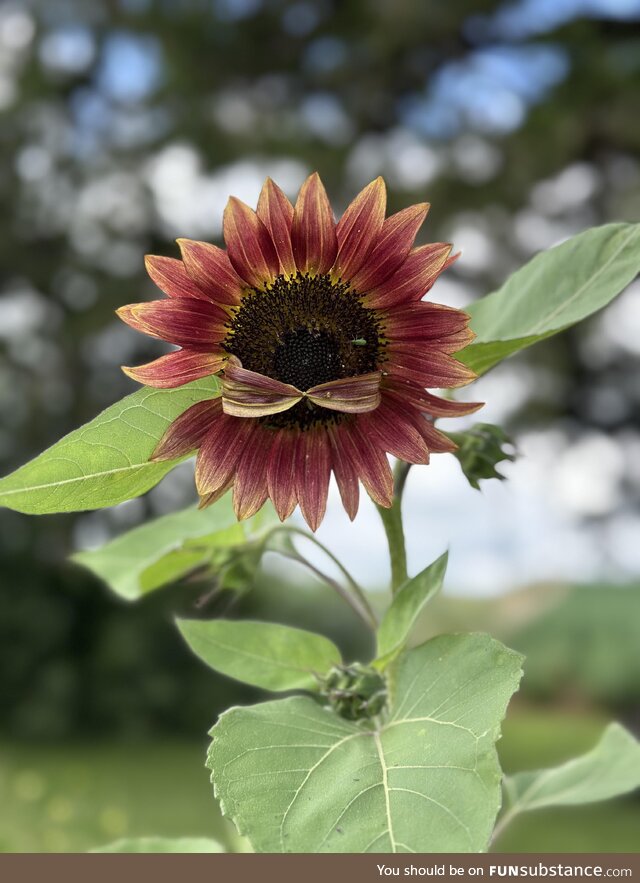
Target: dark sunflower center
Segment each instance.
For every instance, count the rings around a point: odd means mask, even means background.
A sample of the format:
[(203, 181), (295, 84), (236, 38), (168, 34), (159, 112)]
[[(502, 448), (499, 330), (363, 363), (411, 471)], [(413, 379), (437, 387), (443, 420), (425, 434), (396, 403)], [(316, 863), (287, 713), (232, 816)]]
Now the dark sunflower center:
[(341, 377), (343, 368), (339, 344), (335, 336), (330, 333), (303, 328), (299, 330), (286, 332), (276, 349), (274, 362), (277, 378), (283, 382), (291, 384), (302, 390), (307, 390), (316, 385)]
[[(317, 384), (376, 371), (382, 358), (383, 343), (375, 312), (364, 307), (355, 292), (346, 283), (334, 283), (328, 275), (314, 277), (298, 274), (295, 278), (287, 280), (280, 276), (266, 291), (253, 291), (245, 297), (230, 323), (229, 331), (223, 343), (225, 350), (239, 358), (245, 368), (293, 385), (304, 392)], [(336, 413), (303, 402), (289, 410), (267, 420), (275, 426), (294, 425), (302, 427), (321, 421), (336, 419)]]

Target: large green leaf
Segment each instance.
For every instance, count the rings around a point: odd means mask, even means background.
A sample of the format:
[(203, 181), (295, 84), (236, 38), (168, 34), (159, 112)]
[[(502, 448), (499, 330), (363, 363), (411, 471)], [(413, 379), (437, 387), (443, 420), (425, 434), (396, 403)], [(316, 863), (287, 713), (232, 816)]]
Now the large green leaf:
[(144, 493), (156, 484), (178, 461), (150, 462), (149, 457), (169, 424), (194, 403), (215, 396), (220, 386), (216, 378), (211, 377), (174, 390), (159, 390), (145, 387), (108, 408), (86, 425), (66, 436), (43, 453), (0, 481), (0, 505), (28, 514), (42, 514), (96, 509), (114, 505)]
[(445, 553), (420, 573), (403, 584), (398, 591), (380, 624), (377, 635), (378, 662), (385, 665), (406, 642), (415, 623), (427, 603), (441, 590), (447, 566), (448, 553)]
[(340, 652), (330, 640), (318, 634), (274, 623), (247, 621), (233, 621), (217, 619), (208, 621), (196, 620), (179, 620), (178, 626), (187, 643), (196, 654), (215, 670), (238, 680), (270, 691), (284, 691), (296, 689), (318, 689), (320, 676), (325, 675), (331, 667), (341, 662)]
[(576, 805), (600, 801), (631, 792), (640, 786), (640, 743), (624, 728), (617, 724), (610, 724), (597, 745), (589, 752), (558, 767), (519, 773), (504, 779), (505, 812), (498, 825), (501, 831), (518, 813), (546, 807)]
[(122, 839), (92, 850), (91, 853), (225, 853), (225, 849), (219, 842), (209, 838), (199, 837), (170, 838), (164, 837), (141, 837), (137, 838)]
[(627, 286), (640, 271), (640, 224), (616, 223), (590, 229), (547, 251), (541, 253), (512, 275), (499, 290), (473, 303), (468, 309), (471, 316), (471, 325), (477, 336), (475, 341), (457, 356), (480, 375), (507, 356), (578, 322), (605, 306)]
[(259, 852), (479, 852), (486, 848), (500, 803), (500, 769), (494, 745), (507, 704), (519, 681), (521, 657), (485, 635), (440, 636), (400, 656), (391, 669), (390, 706), (387, 719), (370, 729), (341, 718), (309, 698), (297, 697), (226, 711), (212, 731), (213, 740), (207, 762), (222, 809)]
[(199, 510), (194, 507), (154, 519), (112, 540), (98, 549), (75, 554), (72, 560), (86, 567), (107, 583), (112, 590), (128, 600), (135, 600), (151, 590), (174, 581), (210, 559), (213, 549), (243, 542), (245, 534), (242, 525), (238, 524), (228, 494), (208, 509)]

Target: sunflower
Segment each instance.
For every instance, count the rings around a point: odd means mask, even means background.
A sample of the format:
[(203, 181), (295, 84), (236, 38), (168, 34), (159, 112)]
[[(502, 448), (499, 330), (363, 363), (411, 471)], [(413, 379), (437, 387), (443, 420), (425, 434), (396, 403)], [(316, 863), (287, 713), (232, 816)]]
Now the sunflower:
[(441, 272), (454, 261), (449, 244), (412, 245), (430, 206), (417, 204), (385, 218), (386, 190), (381, 177), (369, 184), (352, 202), (336, 225), (321, 178), (314, 173), (304, 182), (294, 207), (276, 184), (267, 178), (256, 211), (232, 197), (223, 213), (226, 251), (209, 243), (178, 239), (182, 260), (150, 255), (146, 259), (147, 272), (169, 299), (123, 306), (117, 313), (131, 327), (180, 347), (148, 364), (123, 370), (138, 383), (169, 389), (209, 375), (221, 374), (221, 396), (192, 406), (171, 424), (151, 456), (155, 460), (173, 459), (198, 449), (195, 478), (202, 507), (213, 503), (232, 486), (235, 512), (240, 520), (254, 515), (269, 497), (282, 521), (298, 506), (312, 530), (317, 529), (325, 512), (330, 475), (333, 471), (346, 512), (353, 520), (359, 504), (359, 482), (378, 505), (389, 508), (393, 499), (393, 482), (387, 454), (411, 463), (428, 464), (430, 453), (455, 450), (455, 445), (432, 425), (435, 418), (469, 414), (481, 405), (441, 399), (425, 389), (460, 387), (476, 376), (452, 356), (473, 339), (465, 312), (422, 300)]

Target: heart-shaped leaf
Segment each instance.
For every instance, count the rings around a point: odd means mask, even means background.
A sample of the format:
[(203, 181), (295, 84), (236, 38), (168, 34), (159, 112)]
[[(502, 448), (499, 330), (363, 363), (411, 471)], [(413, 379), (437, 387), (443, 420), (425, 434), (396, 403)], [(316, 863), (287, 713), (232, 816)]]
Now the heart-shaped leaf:
[(511, 276), (500, 289), (470, 305), (471, 325), (477, 336), (474, 342), (456, 356), (480, 375), (508, 356), (571, 326), (605, 306), (629, 284), (640, 271), (640, 224), (616, 223), (590, 229), (538, 255)]
[(310, 698), (297, 697), (226, 711), (212, 731), (213, 740), (207, 762), (222, 810), (259, 852), (370, 852), (374, 853), (479, 852), (486, 848), (501, 801), (500, 769), (494, 745), (506, 707), (519, 682), (521, 657), (486, 635), (440, 636), (400, 656), (390, 671), (390, 706), (386, 719), (368, 727), (343, 719)]
[(196, 620), (180, 620), (177, 624), (183, 636), (196, 655), (218, 672), (243, 682), (271, 691), (284, 691), (296, 689), (318, 690), (320, 683), (319, 678), (341, 661), (340, 652), (330, 640), (318, 634), (278, 624), (253, 621), (234, 621), (217, 619), (208, 621)]

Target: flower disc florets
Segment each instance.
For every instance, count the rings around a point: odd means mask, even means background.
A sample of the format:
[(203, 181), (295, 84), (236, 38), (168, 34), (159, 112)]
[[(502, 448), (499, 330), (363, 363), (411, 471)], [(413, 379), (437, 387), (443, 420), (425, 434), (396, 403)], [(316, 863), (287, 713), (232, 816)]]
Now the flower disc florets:
[[(305, 392), (321, 384), (374, 372), (383, 359), (384, 342), (381, 338), (379, 321), (374, 311), (364, 307), (348, 283), (332, 280), (329, 274), (314, 276), (298, 273), (289, 279), (281, 275), (264, 291), (254, 290), (246, 295), (229, 324), (229, 331), (222, 344), (224, 350), (239, 359), (244, 368), (293, 386)], [(337, 419), (339, 413), (304, 401), (277, 415), (260, 418), (271, 426), (289, 426), (304, 429), (319, 423), (328, 423)]]
[(386, 191), (381, 177), (367, 186), (351, 203), (337, 224), (317, 173), (305, 181), (294, 207), (272, 180), (265, 181), (256, 212), (232, 197), (223, 215), (226, 251), (206, 243), (179, 239), (182, 260), (153, 256), (147, 258), (148, 273), (169, 298), (120, 308), (119, 316), (134, 328), (177, 345), (177, 349), (142, 367), (124, 369), (133, 379), (158, 388), (172, 388), (216, 373), (221, 379), (221, 396), (192, 406), (171, 425), (153, 453), (153, 459), (173, 459), (197, 449), (196, 482), (202, 505), (209, 505), (231, 488), (238, 518), (250, 517), (270, 498), (282, 520), (298, 505), (314, 531), (324, 516), (330, 475), (335, 477), (347, 514), (356, 517), (360, 482), (378, 505), (389, 507), (393, 499), (393, 480), (386, 454), (414, 463), (427, 463), (431, 452), (452, 451), (456, 446), (433, 426), (434, 417), (468, 414), (481, 406), (440, 399), (425, 389), (461, 386), (475, 376), (453, 356), (473, 339), (466, 313), (422, 300), (440, 274), (453, 262), (450, 246), (442, 242), (413, 248), (414, 238), (428, 211), (427, 204), (412, 206), (385, 219)]

